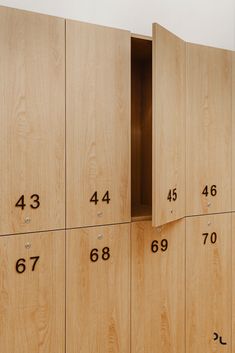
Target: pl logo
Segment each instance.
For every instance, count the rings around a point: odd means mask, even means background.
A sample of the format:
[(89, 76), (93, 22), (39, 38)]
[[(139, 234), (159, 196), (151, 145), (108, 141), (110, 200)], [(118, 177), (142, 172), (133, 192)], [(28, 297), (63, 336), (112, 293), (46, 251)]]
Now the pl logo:
[(214, 339), (213, 337), (214, 341), (220, 340), (219, 341), (219, 343), (222, 345), (228, 345), (226, 344), (228, 343), (224, 342), (223, 341), (222, 335), (221, 337), (217, 332), (214, 332)]

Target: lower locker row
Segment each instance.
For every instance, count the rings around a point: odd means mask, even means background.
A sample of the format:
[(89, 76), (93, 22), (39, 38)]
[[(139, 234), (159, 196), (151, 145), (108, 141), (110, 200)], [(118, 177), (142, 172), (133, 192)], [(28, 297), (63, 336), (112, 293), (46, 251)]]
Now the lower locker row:
[(235, 253), (235, 214), (228, 214), (194, 217), (167, 225), (160, 229), (152, 228), (151, 221), (144, 221), (118, 225), (93, 227), (67, 231), (66, 238), (64, 231), (60, 231), (0, 237), (0, 351), (6, 353), (161, 353), (235, 353), (235, 343), (232, 348), (232, 334), (235, 342), (235, 311), (232, 316), (232, 301), (235, 309), (235, 295), (231, 292), (235, 293), (234, 266), (234, 257), (232, 265), (232, 248)]

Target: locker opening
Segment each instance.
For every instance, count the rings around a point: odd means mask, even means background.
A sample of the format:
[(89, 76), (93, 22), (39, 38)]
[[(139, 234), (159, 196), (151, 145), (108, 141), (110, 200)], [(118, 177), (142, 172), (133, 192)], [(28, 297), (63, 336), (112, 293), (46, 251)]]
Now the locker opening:
[(131, 40), (131, 212), (132, 220), (137, 220), (150, 219), (152, 212), (152, 42), (151, 40), (132, 37)]

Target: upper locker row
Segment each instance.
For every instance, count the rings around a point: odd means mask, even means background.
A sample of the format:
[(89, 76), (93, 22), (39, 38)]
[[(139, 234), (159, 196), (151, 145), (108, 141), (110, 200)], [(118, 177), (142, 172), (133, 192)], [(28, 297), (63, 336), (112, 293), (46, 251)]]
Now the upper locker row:
[[(154, 227), (185, 216), (235, 210), (235, 157), (232, 153), (232, 140), (235, 145), (235, 113), (232, 120), (232, 93), (232, 64), (235, 68), (235, 55), (229, 51), (187, 44), (158, 25), (153, 25), (153, 39), (131, 36), (130, 32), (0, 7), (0, 167), (0, 234), (22, 233), (36, 231), (128, 222), (133, 218), (152, 215)], [(233, 73), (233, 86), (235, 89), (235, 77)]]

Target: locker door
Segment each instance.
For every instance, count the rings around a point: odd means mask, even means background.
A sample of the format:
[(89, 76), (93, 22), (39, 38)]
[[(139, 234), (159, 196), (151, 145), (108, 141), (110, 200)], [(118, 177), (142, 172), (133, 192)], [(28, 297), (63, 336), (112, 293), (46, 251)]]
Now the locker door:
[(130, 224), (123, 225), (103, 226), (79, 229), (67, 231), (67, 285), (67, 314), (66, 321), (67, 332), (66, 336), (67, 348), (67, 353), (72, 353), (76, 352), (83, 353), (130, 353), (130, 248)]
[(181, 220), (165, 226), (160, 230), (152, 227), (151, 221), (138, 222), (132, 223), (131, 234), (132, 272), (131, 276), (132, 280), (131, 297), (132, 308), (131, 313), (132, 330), (131, 335), (131, 341), (132, 353), (185, 353), (185, 220)]
[(232, 61), (232, 210), (235, 211), (235, 52), (233, 52)]
[(0, 238), (0, 342), (1, 352), (8, 353), (50, 353), (54, 352), (59, 353), (64, 353), (65, 337), (65, 250), (65, 234), (61, 231), (46, 233), (38, 233), (23, 235), (4, 236)]
[(153, 29), (153, 226), (158, 226), (176, 220), (185, 216), (185, 43), (180, 39), (157, 24), (153, 24)]
[(235, 215), (233, 212), (232, 217), (232, 336), (232, 353), (234, 353), (235, 351)]
[(221, 215), (201, 216), (188, 218), (186, 222), (186, 352), (195, 353), (202, 352), (206, 353), (217, 352), (231, 353), (231, 285), (231, 214), (219, 214)]
[(0, 234), (23, 233), (33, 231), (63, 228), (65, 220), (64, 213), (64, 153), (65, 93), (64, 20), (43, 15), (0, 7), (0, 126), (0, 178), (1, 182), (0, 197)]
[(191, 44), (187, 44), (187, 95), (186, 148), (186, 215), (194, 215), (231, 211), (231, 103), (231, 52), (229, 51)]
[(67, 112), (66, 116), (67, 122), (67, 227), (80, 227), (92, 225), (119, 223), (130, 221), (130, 32), (73, 21), (67, 21), (66, 38), (67, 47), (66, 51), (67, 75)]

